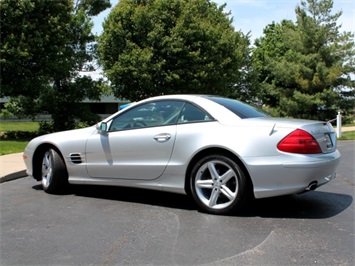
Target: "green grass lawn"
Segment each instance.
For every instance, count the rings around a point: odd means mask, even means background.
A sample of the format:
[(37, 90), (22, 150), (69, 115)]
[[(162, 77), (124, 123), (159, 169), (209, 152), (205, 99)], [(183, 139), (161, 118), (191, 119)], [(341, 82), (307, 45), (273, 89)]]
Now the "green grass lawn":
[(13, 122), (1, 121), (0, 124), (0, 132), (15, 131), (23, 131), (34, 132), (39, 130), (39, 123), (37, 122)]
[[(14, 122), (0, 121), (0, 132), (18, 131), (35, 132), (39, 130), (39, 123), (37, 122)], [(14, 140), (5, 140), (1, 139), (0, 142), (0, 155), (4, 155), (9, 154), (23, 152), (26, 146), (29, 141), (29, 139)]]
[(342, 132), (342, 137), (339, 139), (337, 140), (355, 140), (355, 131), (350, 131), (348, 132)]
[(25, 148), (29, 141), (30, 140), (0, 140), (0, 155), (4, 155), (8, 154), (17, 153), (23, 152)]

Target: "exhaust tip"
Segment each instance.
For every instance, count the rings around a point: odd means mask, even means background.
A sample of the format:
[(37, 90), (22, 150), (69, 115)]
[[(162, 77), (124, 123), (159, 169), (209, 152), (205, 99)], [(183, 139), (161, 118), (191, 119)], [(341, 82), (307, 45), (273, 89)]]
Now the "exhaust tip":
[(318, 185), (318, 182), (316, 181), (311, 182), (308, 186), (307, 186), (305, 190), (308, 191), (312, 191), (316, 189)]

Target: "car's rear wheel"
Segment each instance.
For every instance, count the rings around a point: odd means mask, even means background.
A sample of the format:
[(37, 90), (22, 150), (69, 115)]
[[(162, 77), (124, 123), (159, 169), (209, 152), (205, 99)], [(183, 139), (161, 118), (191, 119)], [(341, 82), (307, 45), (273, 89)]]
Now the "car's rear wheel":
[(66, 187), (68, 183), (68, 176), (67, 172), (66, 167), (62, 158), (54, 149), (49, 149), (45, 151), (42, 160), (41, 176), (41, 180), (42, 186), (44, 191), (48, 193), (58, 193)]
[(211, 155), (205, 157), (198, 161), (192, 171), (190, 182), (190, 186), (193, 197), (200, 209), (205, 212), (216, 214), (229, 214), (241, 208), (245, 203), (247, 196), (247, 178), (241, 168), (234, 161), (223, 155)]

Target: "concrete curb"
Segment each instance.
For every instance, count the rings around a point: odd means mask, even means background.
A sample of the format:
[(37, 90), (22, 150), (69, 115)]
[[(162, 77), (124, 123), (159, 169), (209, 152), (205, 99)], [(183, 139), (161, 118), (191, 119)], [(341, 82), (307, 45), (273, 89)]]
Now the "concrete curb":
[(27, 176), (26, 171), (27, 170), (23, 170), (15, 172), (0, 177), (0, 183), (11, 181), (17, 179), (22, 178)]
[(26, 167), (23, 158), (23, 153), (16, 153), (12, 154), (4, 155), (0, 156), (0, 183), (1, 183), (13, 180), (27, 176), (26, 171)]

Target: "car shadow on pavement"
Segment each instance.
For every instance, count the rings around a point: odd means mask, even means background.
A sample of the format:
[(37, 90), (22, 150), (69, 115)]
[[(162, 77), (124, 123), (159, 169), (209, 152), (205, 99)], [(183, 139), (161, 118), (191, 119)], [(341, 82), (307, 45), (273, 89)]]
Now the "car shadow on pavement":
[[(131, 188), (111, 186), (80, 185), (71, 185), (67, 190), (62, 193), (56, 195), (74, 195), (80, 197), (85, 197), (102, 199), (106, 200), (127, 202), (143, 204), (157, 206), (180, 209), (189, 210), (197, 210), (197, 206), (195, 204), (192, 199), (185, 195), (165, 192), (159, 191), (135, 188)], [(42, 190), (41, 184), (40, 185), (32, 187), (37, 190)]]
[(261, 199), (251, 201), (246, 207), (244, 212), (238, 216), (255, 217), (253, 216), (272, 218), (315, 219), (323, 219), (333, 217), (346, 210), (353, 202), (353, 197), (349, 195), (335, 193), (316, 191), (312, 191), (307, 193), (284, 196)]
[[(298, 219), (323, 219), (332, 217), (346, 210), (353, 203), (353, 197), (349, 195), (335, 193), (316, 191), (312, 191), (307, 193), (269, 198), (252, 200), (247, 203), (245, 208), (232, 216), (245, 217), (285, 218)], [(134, 188), (116, 187), (109, 186), (79, 185), (73, 185), (60, 195), (74, 195), (80, 197), (85, 197), (116, 201), (129, 202), (185, 210), (199, 210), (191, 197), (184, 195), (159, 191)], [(42, 190), (41, 185), (35, 185), (32, 189)]]

